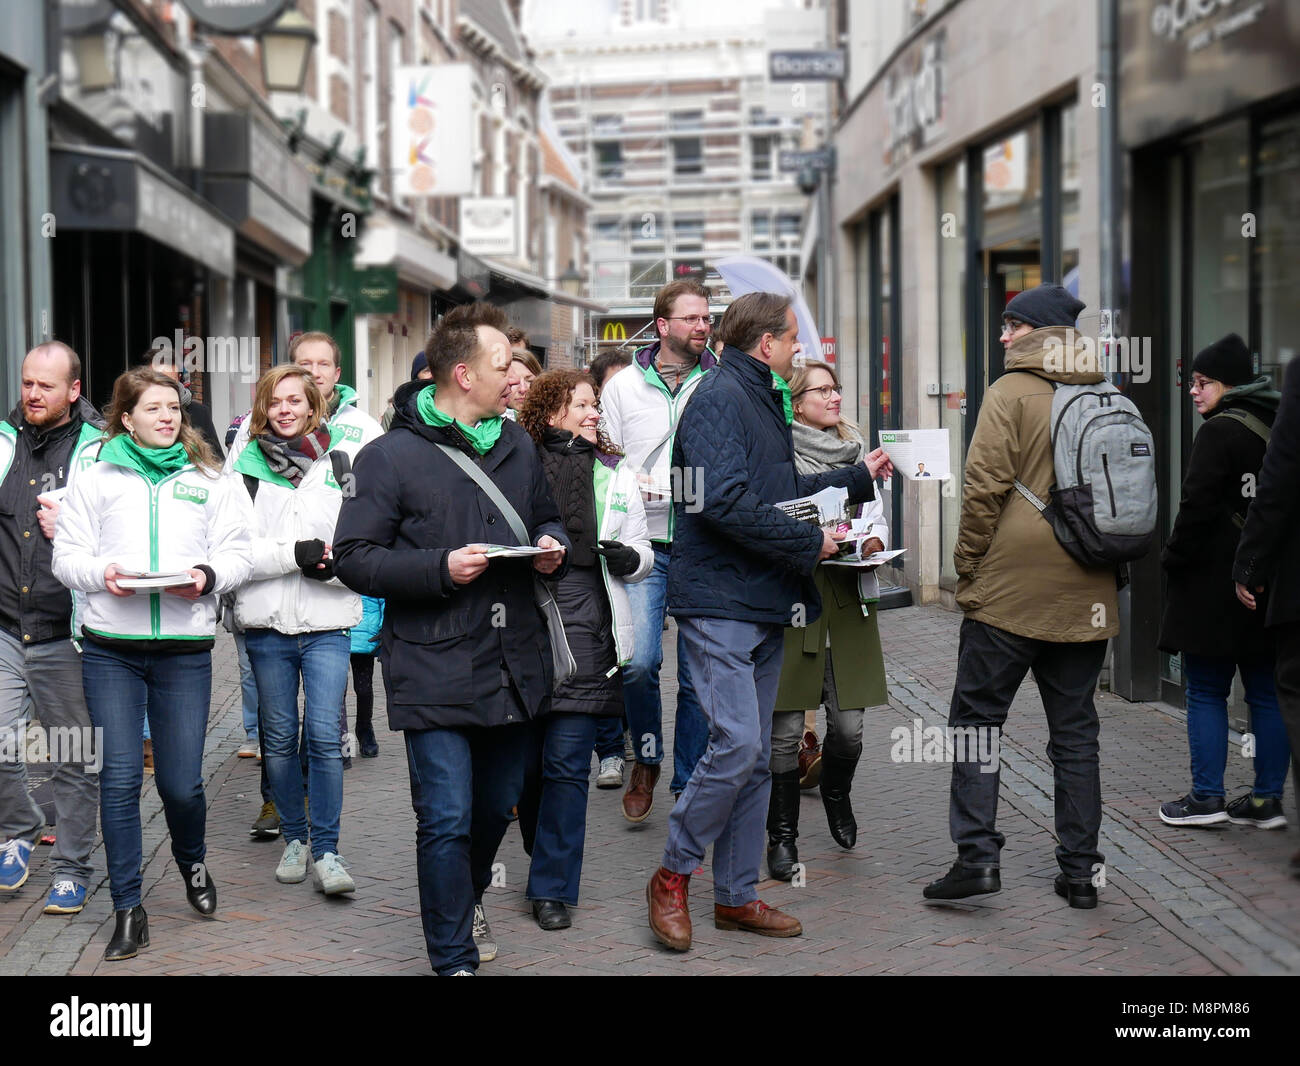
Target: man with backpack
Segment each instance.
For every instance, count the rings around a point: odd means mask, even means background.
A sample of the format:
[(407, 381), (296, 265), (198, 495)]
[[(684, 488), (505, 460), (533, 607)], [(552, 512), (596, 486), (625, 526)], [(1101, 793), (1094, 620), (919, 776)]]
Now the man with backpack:
[[(1074, 907), (1095, 907), (1101, 805), (1098, 747), (1099, 725), (1093, 697), (1109, 638), (1119, 633), (1115, 562), (1084, 565), (1063, 544), (1054, 528), (1066, 507), (1052, 453), (1065, 408), (1074, 413), (1115, 402), (1117, 415), (1132, 404), (1109, 385), (1072, 325), (1085, 305), (1059, 285), (1042, 285), (1014, 296), (1002, 316), (1006, 373), (987, 389), (967, 456), (961, 514), (954, 555), (958, 603), (964, 612), (949, 726), (966, 744), (955, 745), (950, 797), (950, 831), (959, 856), (948, 874), (924, 888), (926, 899), (957, 899), (1000, 890), (999, 854), (1005, 839), (995, 828), (1000, 774), (974, 759), (1000, 733), (1019, 686), (1031, 668), (1042, 697), (1050, 731), (1049, 755), (1054, 767), (1059, 874), (1054, 889)], [(1134, 501), (1116, 498), (1101, 478), (1090, 485), (1096, 515), (1124, 514)], [(1124, 459), (1153, 468), (1149, 432), (1143, 440), (1123, 444)], [(1102, 451), (1103, 472), (1122, 464)], [(1038, 504), (1050, 499), (1052, 510), (1040, 515)]]

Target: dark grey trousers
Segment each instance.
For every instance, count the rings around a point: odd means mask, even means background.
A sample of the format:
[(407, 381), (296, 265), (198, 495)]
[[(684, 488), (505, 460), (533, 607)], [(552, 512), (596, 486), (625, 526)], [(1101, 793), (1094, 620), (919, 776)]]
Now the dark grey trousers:
[[(1010, 705), (1027, 673), (1032, 669), (1044, 706), (1050, 734), (1048, 754), (1054, 768), (1057, 859), (1062, 871), (1072, 880), (1091, 880), (1103, 859), (1097, 848), (1101, 816), (1099, 757), (1099, 724), (1093, 697), (1106, 649), (1106, 640), (1083, 643), (1057, 643), (1022, 637), (966, 617), (961, 626), (957, 674), (950, 711), (949, 727), (995, 729), (1001, 734)], [(1005, 837), (995, 829), (1001, 772), (987, 772), (979, 761), (957, 757), (953, 762), (950, 798), (950, 831), (961, 861), (968, 865), (997, 865)]]

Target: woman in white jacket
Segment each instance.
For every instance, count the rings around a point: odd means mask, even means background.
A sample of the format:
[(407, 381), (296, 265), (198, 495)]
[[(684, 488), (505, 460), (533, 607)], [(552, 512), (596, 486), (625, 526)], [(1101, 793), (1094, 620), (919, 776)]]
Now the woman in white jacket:
[(148, 367), (139, 367), (118, 377), (108, 413), (107, 439), (94, 466), (83, 472), (66, 498), (57, 521), (53, 550), (53, 573), (77, 595), (74, 622), (84, 639), (83, 674), (86, 702), (102, 748), (100, 779), (101, 817), (116, 924), (104, 957), (111, 961), (134, 957), (149, 942), (147, 917), (141, 903), (142, 846), (139, 801), (143, 775), (142, 729), (147, 716), (153, 739), (156, 781), (189, 903), (205, 917), (215, 913), (217, 889), (205, 865), (206, 804), (201, 763), (209, 710), (217, 598), (249, 578), (253, 564), (245, 512), (219, 476), (219, 465), (200, 436), (184, 422), (178, 383)]
[[(309, 852), (315, 886), (327, 896), (356, 890), (338, 847), (343, 784), (342, 751), (339, 726), (349, 671), (350, 628), (362, 618), (362, 599), (333, 577), (332, 540), (344, 492), (351, 490), (351, 458), (358, 445), (342, 426), (326, 426), (326, 403), (308, 372), (292, 364), (271, 368), (258, 383), (249, 422), (249, 441), (226, 477), (252, 510), (253, 575), (235, 596), (235, 624), (243, 632), (260, 697), (266, 771), (286, 846), (274, 876), (283, 884), (306, 880)], [(298, 688), (300, 676), (305, 697), (303, 720), (306, 736), (308, 813), (303, 808), (304, 783), (299, 755)]]
[(520, 827), (532, 858), (526, 893), (539, 926), (546, 931), (569, 927), (568, 907), (577, 904), (583, 854), (590, 759), (599, 719), (619, 717), (625, 712), (620, 667), (631, 659), (634, 645), (633, 622), (624, 582), (638, 582), (651, 571), (654, 561), (636, 474), (619, 461), (619, 452), (601, 435), (593, 380), (584, 371), (560, 370), (542, 374), (533, 382), (520, 410), (519, 423), (537, 444), (549, 484), (571, 542), (567, 571), (554, 590), (578, 672), (554, 692), (549, 713), (538, 722), (538, 750), (525, 772), (525, 789), (519, 805)]

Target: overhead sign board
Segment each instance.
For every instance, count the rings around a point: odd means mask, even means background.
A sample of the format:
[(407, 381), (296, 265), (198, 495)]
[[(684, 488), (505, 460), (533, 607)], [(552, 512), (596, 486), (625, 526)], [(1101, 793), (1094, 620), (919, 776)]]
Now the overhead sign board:
[(835, 152), (833, 147), (824, 147), (816, 150), (798, 150), (782, 149), (778, 151), (778, 170), (785, 172), (797, 172), (806, 168), (821, 171), (833, 169), (835, 164)]
[(243, 35), (255, 33), (277, 19), (287, 5), (288, 0), (181, 0), (182, 5), (198, 23), (209, 30), (224, 34)]
[(827, 81), (844, 79), (846, 71), (845, 52), (841, 49), (828, 50), (790, 50), (769, 52), (769, 80), (774, 81)]

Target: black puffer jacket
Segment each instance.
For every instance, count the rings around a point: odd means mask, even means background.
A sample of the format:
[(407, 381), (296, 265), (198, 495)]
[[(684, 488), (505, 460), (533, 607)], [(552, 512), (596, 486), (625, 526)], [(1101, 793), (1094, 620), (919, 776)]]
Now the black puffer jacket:
[(793, 619), (811, 622), (820, 617), (820, 598), (812, 578), (823, 541), (821, 529), (789, 517), (771, 505), (832, 486), (848, 488), (851, 504), (874, 499), (874, 486), (863, 464), (815, 475), (796, 474), (791, 431), (769, 367), (743, 352), (726, 346), (717, 369), (704, 376), (682, 416), (675, 438), (672, 464), (681, 474), (682, 490), (674, 504), (676, 527), (667, 591), (669, 613), (679, 617), (715, 617), (788, 626)]
[(387, 689), (390, 728), (399, 730), (512, 724), (547, 712), (553, 676), (549, 637), (534, 598), (534, 571), (529, 559), (495, 559), (480, 576), (462, 587), (452, 583), (446, 560), (451, 551), (471, 543), (516, 543), (505, 518), (468, 475), (436, 446), (436, 442), (451, 443), (477, 462), (517, 510), (533, 544), (547, 534), (569, 546), (535, 446), (523, 429), (507, 419), (495, 444), (481, 459), (455, 427), (435, 428), (424, 422), (416, 411), (415, 395), (428, 384), (422, 381), (404, 384), (395, 397), (396, 416), (391, 431), (361, 449), (354, 464), (355, 493), (344, 499), (335, 533), (335, 573), (353, 591), (387, 600), (380, 655)]
[(1300, 482), (1300, 357), (1295, 357), (1286, 368), (1282, 397), (1264, 464), (1260, 472), (1256, 496), (1251, 504), (1237, 550), (1232, 577), (1248, 587), (1265, 586), (1264, 601), (1258, 605), (1267, 626), (1272, 627), (1300, 620), (1300, 493), (1296, 490)]
[(574, 676), (556, 690), (552, 698), (551, 713), (574, 713), (613, 717), (624, 714), (622, 681), (613, 636), (612, 609), (597, 558), (592, 552), (597, 537), (593, 474), (596, 450), (590, 442), (565, 431), (549, 429), (539, 449), (549, 485), (560, 506), (561, 517), (572, 546), (569, 570), (555, 586), (555, 595), (565, 627), (567, 639), (578, 669)]
[(1161, 650), (1242, 659), (1268, 657), (1273, 647), (1264, 630), (1262, 612), (1248, 610), (1236, 598), (1231, 573), (1244, 519), (1251, 504), (1265, 452), (1265, 441), (1230, 412), (1249, 413), (1269, 427), (1276, 416), (1276, 393), (1249, 396), (1226, 394), (1198, 431), (1190, 455), (1175, 524), (1161, 558), (1167, 577), (1167, 590), (1159, 643)]

